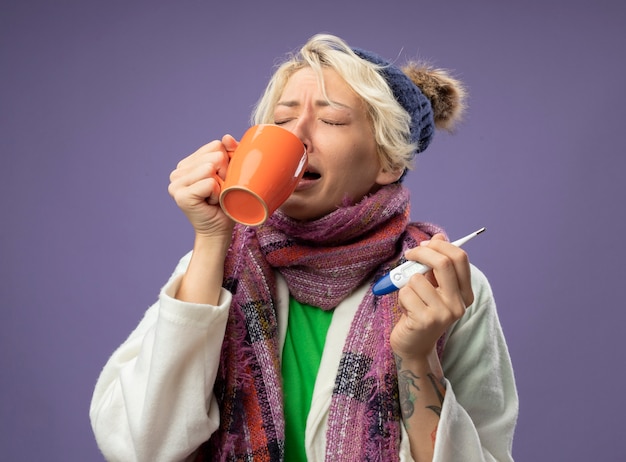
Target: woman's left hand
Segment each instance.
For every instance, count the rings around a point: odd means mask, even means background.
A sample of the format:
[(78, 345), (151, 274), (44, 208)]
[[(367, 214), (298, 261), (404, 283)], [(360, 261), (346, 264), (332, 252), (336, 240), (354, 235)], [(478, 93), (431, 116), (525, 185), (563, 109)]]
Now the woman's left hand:
[(448, 242), (442, 234), (436, 234), (432, 239), (413, 249), (406, 252), (405, 257), (428, 266), (433, 269), (424, 275), (420, 274), (413, 275), (406, 286), (399, 290), (399, 302), (404, 311), (403, 315), (392, 331), (390, 341), (392, 349), (397, 356), (406, 360), (421, 362), (432, 358), (438, 339), (453, 323), (462, 317), (466, 309), (474, 300), (471, 284), (469, 259), (464, 251)]

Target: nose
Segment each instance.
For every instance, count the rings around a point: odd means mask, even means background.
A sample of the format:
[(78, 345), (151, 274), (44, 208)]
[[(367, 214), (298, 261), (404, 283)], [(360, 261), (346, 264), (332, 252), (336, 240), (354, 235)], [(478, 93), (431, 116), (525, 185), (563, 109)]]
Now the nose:
[(305, 147), (307, 152), (310, 152), (312, 145), (312, 134), (311, 125), (307, 119), (309, 118), (305, 116), (298, 119), (295, 125), (294, 125), (289, 129), (301, 140)]

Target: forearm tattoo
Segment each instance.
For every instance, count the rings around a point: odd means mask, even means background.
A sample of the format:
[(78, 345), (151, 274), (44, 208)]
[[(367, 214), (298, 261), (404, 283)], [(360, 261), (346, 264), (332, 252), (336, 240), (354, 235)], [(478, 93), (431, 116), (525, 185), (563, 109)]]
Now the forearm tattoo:
[(437, 405), (431, 405), (425, 406), (431, 410), (439, 416), (441, 415), (442, 403), (443, 405), (445, 390), (445, 383), (443, 379), (437, 380), (433, 373), (428, 373), (427, 377), (432, 387), (437, 395), (438, 403)]
[[(403, 369), (402, 364), (402, 359), (398, 356), (394, 354), (398, 373), (398, 384), (400, 405), (403, 418), (407, 420), (415, 413), (415, 404), (418, 399), (422, 378), (418, 376), (409, 370)], [(427, 385), (433, 388), (437, 397), (438, 403), (425, 405), (425, 408), (429, 409), (438, 416), (440, 416), (445, 393), (445, 383), (442, 377), (439, 381), (433, 373), (426, 374)]]

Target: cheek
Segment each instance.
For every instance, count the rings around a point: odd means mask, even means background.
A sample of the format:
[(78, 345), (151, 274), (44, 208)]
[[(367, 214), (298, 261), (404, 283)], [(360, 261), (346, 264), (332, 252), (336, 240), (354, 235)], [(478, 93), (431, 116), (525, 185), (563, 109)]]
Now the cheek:
[(336, 200), (343, 200), (347, 194), (352, 201), (357, 202), (365, 195), (371, 192), (376, 185), (377, 171), (370, 161), (359, 159), (358, 161), (347, 164), (341, 172), (338, 169), (333, 176), (333, 184), (335, 185), (337, 194)]
[(361, 150), (356, 152), (354, 156), (347, 160), (345, 167), (346, 171), (350, 173), (353, 176), (358, 177), (359, 180), (365, 182), (373, 181), (376, 177), (380, 169), (380, 165), (377, 156), (371, 154), (371, 152)]
[(335, 147), (334, 151), (337, 155), (332, 158), (337, 167), (352, 171), (366, 172), (372, 170), (377, 170), (379, 163), (376, 148), (371, 143), (355, 141), (356, 142), (346, 143), (341, 147)]

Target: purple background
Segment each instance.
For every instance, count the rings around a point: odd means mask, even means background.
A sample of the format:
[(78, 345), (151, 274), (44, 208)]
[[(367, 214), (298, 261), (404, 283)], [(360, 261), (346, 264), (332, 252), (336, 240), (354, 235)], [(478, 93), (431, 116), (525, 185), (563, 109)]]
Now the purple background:
[(319, 31), (329, 31), (390, 58), (421, 57), (456, 71), (471, 91), (469, 114), (455, 135), (440, 134), (405, 182), (413, 192), (412, 219), (438, 222), (455, 238), (486, 225), (488, 232), (466, 246), (474, 262), (484, 270), (492, 282), (516, 371), (522, 407), (513, 454), (521, 461), (626, 460), (626, 379), (622, 327), (626, 319), (624, 304), (624, 168), (626, 5), (615, 1), (377, 1), (256, 2), (246, 1), (3, 1), (0, 17), (0, 150), (2, 157), (0, 252), (0, 446), (3, 460), (101, 461), (89, 424), (88, 407), (96, 377), (107, 358), (138, 322), (178, 260), (191, 247), (192, 231), (167, 194), (168, 175), (179, 159), (227, 131), (239, 137), (247, 126), (250, 111), (279, 57)]

